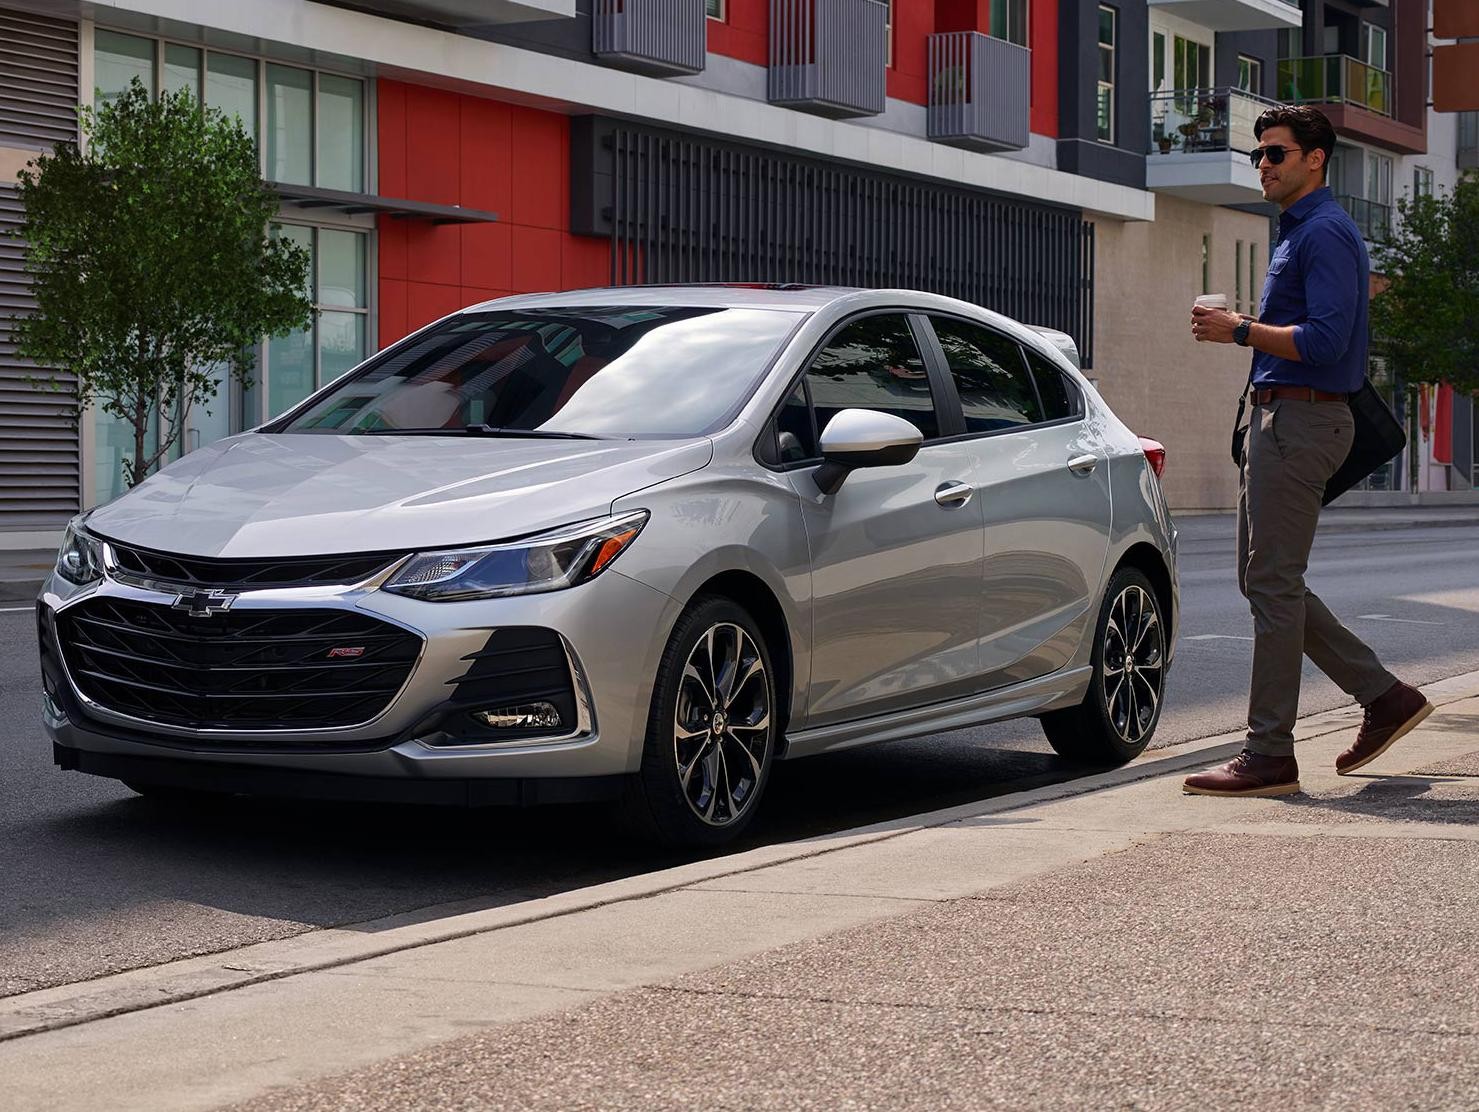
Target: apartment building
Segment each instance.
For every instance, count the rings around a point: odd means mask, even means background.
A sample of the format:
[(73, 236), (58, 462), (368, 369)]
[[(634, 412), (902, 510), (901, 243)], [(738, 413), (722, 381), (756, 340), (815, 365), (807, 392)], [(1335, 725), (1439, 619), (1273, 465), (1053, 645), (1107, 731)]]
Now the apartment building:
[[(406, 332), (466, 304), (512, 292), (670, 281), (827, 282), (936, 289), (1073, 335), (1088, 374), (1131, 426), (1168, 444), (1167, 494), (1178, 509), (1230, 508), (1237, 479), (1223, 447), (1248, 355), (1191, 342), (1187, 315), (1194, 295), (1215, 289), (1242, 306), (1255, 305), (1270, 244), (1269, 214), (1246, 156), (1257, 112), (1278, 97), (1327, 104), (1342, 133), (1339, 191), (1373, 233), (1392, 190), (1427, 166), (1399, 160), (1426, 157), (1425, 0), (1362, 5), (1346, 0), (1072, 0), (192, 0), (0, 0), (0, 227), (19, 221), (14, 173), (39, 150), (75, 136), (75, 105), (114, 97), (135, 76), (153, 90), (184, 87), (242, 120), (258, 136), (264, 176), (282, 198), (278, 229), (311, 252), (316, 320), (305, 332), (261, 343), (252, 387), (230, 385), (190, 425), (183, 451), (266, 421)], [(2, 320), (29, 307), (19, 243), (0, 239), (0, 547), (49, 543), (70, 514), (115, 495), (130, 437), (105, 414), (69, 422), (64, 398), (32, 389)]]

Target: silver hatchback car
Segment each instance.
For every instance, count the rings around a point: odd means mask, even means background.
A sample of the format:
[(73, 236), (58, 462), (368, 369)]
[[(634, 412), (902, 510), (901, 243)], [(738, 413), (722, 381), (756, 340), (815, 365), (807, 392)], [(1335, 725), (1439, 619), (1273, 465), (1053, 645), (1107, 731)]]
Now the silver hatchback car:
[(1144, 750), (1158, 721), (1177, 621), (1176, 536), (1156, 477), (1162, 458), (1121, 423), (1074, 366), (1072, 342), (949, 298), (911, 292), (781, 286), (624, 288), (509, 298), (472, 307), (414, 332), (268, 425), (191, 453), (122, 497), (73, 521), (38, 605), (46, 722), (59, 766), (121, 779), (143, 793), (226, 792), (480, 804), (616, 797), (647, 827), (671, 842), (718, 845), (753, 819), (774, 761), (1009, 718), (1035, 715), (1060, 754), (1092, 763), (1122, 763)]

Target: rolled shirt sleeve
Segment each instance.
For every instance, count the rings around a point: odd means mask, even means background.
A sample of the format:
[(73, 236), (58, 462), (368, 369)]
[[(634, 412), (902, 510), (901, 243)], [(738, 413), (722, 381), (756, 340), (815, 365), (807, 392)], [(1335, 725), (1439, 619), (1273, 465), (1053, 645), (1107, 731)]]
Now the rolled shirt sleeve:
[(1361, 301), (1361, 293), (1354, 280), (1365, 273), (1361, 244), (1343, 228), (1327, 221), (1301, 244), (1301, 271), (1304, 278), (1307, 318), (1295, 327), (1293, 337), (1302, 362), (1312, 366), (1325, 366), (1339, 362), (1346, 354), (1353, 338)]

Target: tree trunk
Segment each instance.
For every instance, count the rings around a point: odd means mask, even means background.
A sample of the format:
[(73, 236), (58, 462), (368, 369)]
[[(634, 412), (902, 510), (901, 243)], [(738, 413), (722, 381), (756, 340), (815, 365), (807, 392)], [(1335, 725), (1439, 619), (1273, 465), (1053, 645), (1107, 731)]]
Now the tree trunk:
[(145, 461), (145, 442), (150, 411), (145, 392), (141, 388), (135, 398), (133, 421), (134, 443), (134, 456), (130, 466), (131, 476), (128, 482), (129, 487), (135, 486), (146, 477), (147, 465)]

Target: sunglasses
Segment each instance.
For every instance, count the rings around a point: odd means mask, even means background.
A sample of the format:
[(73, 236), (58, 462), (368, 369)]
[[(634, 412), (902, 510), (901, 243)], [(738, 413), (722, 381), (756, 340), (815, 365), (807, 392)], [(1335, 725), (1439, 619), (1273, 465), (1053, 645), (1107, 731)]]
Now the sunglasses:
[(1304, 152), (1304, 148), (1298, 147), (1288, 148), (1281, 146), (1258, 147), (1248, 153), (1252, 166), (1257, 168), (1266, 155), (1270, 164), (1276, 166), (1281, 164), (1290, 153), (1295, 151)]

